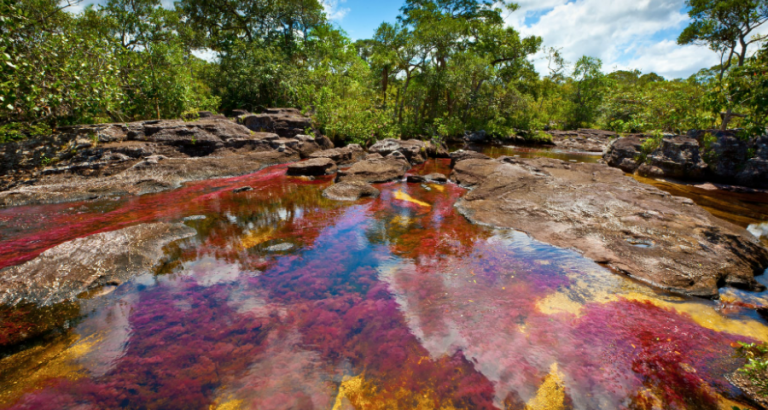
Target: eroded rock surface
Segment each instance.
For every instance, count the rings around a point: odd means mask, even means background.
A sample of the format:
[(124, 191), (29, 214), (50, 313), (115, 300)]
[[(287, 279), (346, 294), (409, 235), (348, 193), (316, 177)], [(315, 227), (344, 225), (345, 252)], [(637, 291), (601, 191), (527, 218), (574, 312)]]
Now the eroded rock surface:
[(579, 129), (575, 131), (547, 131), (552, 137), (553, 144), (558, 148), (566, 151), (577, 152), (598, 152), (602, 153), (609, 146), (610, 142), (618, 136), (616, 132), (591, 129)]
[(359, 181), (351, 181), (349, 182), (341, 182), (333, 185), (327, 188), (323, 191), (323, 196), (330, 199), (340, 201), (355, 201), (364, 197), (379, 197), (380, 191), (367, 183)]
[(366, 154), (360, 145), (356, 144), (351, 144), (344, 147), (317, 151), (310, 155), (310, 158), (327, 158), (332, 160), (339, 165), (347, 165), (358, 161), (364, 158)]
[(76, 298), (79, 294), (99, 286), (110, 284), (119, 284), (134, 276), (147, 272), (156, 265), (163, 255), (162, 247), (172, 242), (195, 235), (195, 230), (182, 224), (155, 223), (139, 225), (112, 232), (101, 233), (63, 243), (44, 252), (36, 258), (21, 265), (0, 270), (0, 304), (12, 305), (23, 301), (43, 305), (51, 305)]
[(0, 167), (0, 207), (85, 200), (114, 196), (147, 194), (175, 188), (185, 182), (212, 178), (242, 175), (258, 171), (266, 166), (305, 158), (327, 146), (327, 142), (301, 134), (289, 139), (270, 132), (255, 132), (224, 118), (211, 117), (192, 122), (174, 120), (119, 124), (108, 124), (65, 128), (61, 133), (49, 138), (0, 145), (0, 158), (4, 161)]
[(701, 180), (705, 178), (708, 170), (708, 166), (704, 161), (701, 154), (698, 141), (695, 139), (683, 136), (663, 139), (660, 147), (648, 155), (646, 162), (640, 165), (637, 171), (641, 176), (656, 177), (666, 177), (693, 180)]
[(763, 288), (754, 278), (768, 267), (768, 249), (743, 229), (714, 217), (688, 199), (674, 196), (626, 177), (622, 171), (600, 164), (572, 164), (548, 158), (520, 159), (505, 157), (493, 161), (472, 159), (458, 162), (450, 178), (473, 189), (457, 203), (458, 210), (475, 222), (522, 231), (543, 242), (580, 251), (587, 257), (643, 281), (663, 288), (703, 297), (718, 296), (718, 288), (725, 284), (757, 291)]
[(429, 157), (438, 158), (448, 158), (448, 151), (442, 145), (438, 145), (430, 141), (414, 140), (416, 139), (406, 140), (386, 139), (377, 142), (369, 148), (369, 152), (375, 154), (379, 154), (386, 157), (394, 153), (400, 153), (412, 164), (419, 164), (425, 162)]
[(346, 170), (340, 170), (337, 175), (337, 182), (361, 181), (368, 183), (381, 183), (401, 179), (405, 176), (405, 174), (411, 167), (407, 161), (389, 156), (388, 158), (363, 160), (356, 163)]
[(315, 158), (288, 165), (287, 173), (288, 175), (297, 176), (316, 176), (329, 175), (335, 173), (337, 170), (337, 166), (335, 162), (328, 158)]
[(604, 160), (608, 165), (619, 168), (626, 172), (657, 178), (670, 178), (693, 181), (707, 181), (730, 185), (737, 185), (760, 189), (768, 188), (768, 135), (748, 140), (740, 138), (735, 131), (726, 131), (710, 130), (690, 132), (689, 135), (664, 138), (660, 147), (643, 158), (641, 145), (645, 138), (641, 136), (628, 136), (614, 141), (604, 155)]
[(305, 130), (312, 128), (312, 123), (309, 117), (302, 115), (300, 111), (296, 109), (276, 108), (265, 109), (263, 114), (249, 114), (238, 117), (238, 121), (251, 130), (259, 132), (273, 132), (283, 137), (292, 138), (300, 134), (304, 134)]

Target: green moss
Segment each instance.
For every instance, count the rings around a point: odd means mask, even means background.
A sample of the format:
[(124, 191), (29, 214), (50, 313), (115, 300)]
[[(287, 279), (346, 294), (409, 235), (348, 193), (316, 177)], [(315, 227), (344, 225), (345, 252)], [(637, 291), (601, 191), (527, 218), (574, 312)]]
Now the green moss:
[(46, 124), (37, 125), (33, 125), (21, 123), (10, 123), (5, 125), (0, 126), (0, 144), (15, 141), (19, 141), (34, 137), (46, 136), (51, 135), (52, 131)]

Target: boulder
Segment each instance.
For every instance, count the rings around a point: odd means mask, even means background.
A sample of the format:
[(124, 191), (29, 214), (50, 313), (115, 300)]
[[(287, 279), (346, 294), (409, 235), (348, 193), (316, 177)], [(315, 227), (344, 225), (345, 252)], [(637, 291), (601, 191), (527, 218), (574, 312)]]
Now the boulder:
[(488, 142), (489, 138), (488, 134), (483, 130), (478, 131), (470, 132), (465, 133), (464, 137), (464, 141), (471, 143), (483, 143)]
[(505, 160), (467, 160), (459, 162), (453, 170), (452, 179), (475, 188), (456, 204), (459, 211), (474, 222), (526, 232), (537, 240), (561, 247), (576, 249), (594, 261), (605, 264), (620, 272), (661, 288), (701, 297), (716, 297), (720, 287), (727, 285), (757, 291), (765, 290), (755, 279), (768, 265), (768, 249), (744, 229), (715, 217), (686, 198), (677, 197), (624, 176), (623, 171), (600, 164), (574, 164), (548, 158), (522, 159), (505, 158)]
[(646, 162), (637, 169), (640, 175), (651, 177), (664, 177), (694, 180), (700, 180), (706, 178), (708, 165), (703, 160), (700, 152), (698, 140), (685, 136), (679, 136), (663, 139), (660, 147), (648, 155)]
[(556, 131), (558, 130), (547, 131), (552, 137), (552, 142), (558, 149), (573, 152), (593, 152), (602, 153), (607, 149), (613, 139), (619, 136), (616, 132), (592, 129), (579, 129), (574, 131)]
[(433, 173), (426, 175), (407, 175), (407, 182), (412, 183), (433, 183), (442, 184), (447, 182), (447, 178), (445, 175), (438, 173)]
[(380, 193), (379, 190), (364, 182), (360, 181), (351, 181), (347, 182), (341, 182), (330, 186), (323, 191), (323, 196), (329, 199), (340, 201), (355, 201), (363, 197), (378, 197)]
[(338, 171), (337, 182), (360, 181), (370, 183), (383, 183), (403, 178), (405, 174), (411, 167), (409, 163), (405, 161), (393, 158), (378, 159), (364, 160), (356, 163), (348, 169)]
[(768, 188), (768, 136), (762, 136), (755, 139), (752, 143), (753, 157), (748, 159), (743, 169), (736, 175), (736, 183), (743, 185), (756, 188)]
[(459, 162), (470, 159), (488, 160), (492, 159), (490, 157), (481, 153), (475, 151), (467, 150), (459, 150), (450, 154), (451, 162), (450, 166), (452, 168)]
[(308, 160), (296, 163), (290, 164), (287, 170), (287, 174), (293, 176), (316, 176), (329, 175), (335, 173), (337, 170), (337, 166), (335, 162), (328, 158), (314, 158)]
[(340, 148), (329, 149), (315, 152), (309, 156), (312, 158), (327, 158), (332, 160), (339, 165), (347, 165), (358, 161), (365, 157), (365, 152), (359, 144), (351, 144), (350, 145)]
[(240, 109), (234, 109), (233, 111), (232, 109), (231, 115), (232, 117), (237, 118), (241, 116), (249, 114), (248, 110)]
[(641, 148), (643, 140), (638, 137), (628, 137), (616, 139), (612, 142), (603, 157), (604, 161), (610, 166), (620, 169), (628, 173), (635, 173), (641, 164), (641, 156), (642, 152)]
[(265, 114), (252, 114), (239, 117), (238, 121), (251, 130), (256, 131), (276, 133), (282, 137), (291, 138), (297, 135), (305, 133), (305, 130), (312, 128), (312, 123), (310, 118), (300, 114), (299, 110), (291, 109), (267, 109)]
[(96, 234), (64, 243), (47, 250), (34, 259), (20, 265), (0, 270), (0, 304), (34, 303), (40, 305), (51, 305), (74, 299), (80, 294), (91, 289), (108, 284), (119, 284), (133, 277), (150, 271), (164, 255), (162, 248), (171, 242), (196, 235), (196, 230), (182, 224), (157, 223), (138, 225), (115, 231)]
[(409, 140), (386, 139), (377, 142), (369, 148), (369, 153), (376, 153), (386, 157), (396, 152), (400, 153), (412, 164), (417, 164), (425, 162), (430, 157), (447, 157), (448, 153), (444, 146), (436, 144), (430, 141), (427, 142), (413, 139)]

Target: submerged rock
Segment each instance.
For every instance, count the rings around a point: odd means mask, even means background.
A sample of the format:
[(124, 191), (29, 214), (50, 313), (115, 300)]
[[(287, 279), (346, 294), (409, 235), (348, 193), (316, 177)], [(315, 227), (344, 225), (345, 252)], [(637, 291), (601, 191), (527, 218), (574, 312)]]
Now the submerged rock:
[(300, 162), (291, 164), (287, 168), (287, 174), (291, 176), (316, 176), (329, 175), (335, 173), (337, 169), (336, 163), (332, 160), (328, 158), (315, 158)]
[(340, 201), (355, 201), (363, 197), (379, 197), (380, 191), (367, 183), (359, 181), (351, 181), (349, 182), (341, 182), (333, 185), (327, 188), (323, 191), (323, 196), (329, 199)]
[(457, 163), (451, 176), (454, 181), (475, 188), (457, 203), (458, 209), (472, 221), (526, 232), (535, 239), (557, 246), (576, 249), (589, 258), (655, 286), (700, 297), (715, 297), (724, 284), (752, 290), (765, 289), (754, 278), (768, 267), (768, 250), (755, 238), (740, 227), (716, 218), (687, 199), (674, 196), (626, 177), (619, 170), (598, 164), (572, 164), (548, 158), (516, 159), (507, 157), (499, 160), (467, 160)]
[(356, 163), (347, 170), (339, 170), (337, 178), (337, 182), (360, 181), (370, 183), (382, 183), (400, 179), (404, 177), (405, 173), (411, 168), (410, 164), (406, 161), (389, 157), (391, 158), (364, 160)]
[(294, 248), (294, 245), (290, 243), (282, 243), (280, 244), (275, 245), (265, 248), (269, 252), (285, 252), (290, 250)]
[(196, 235), (196, 230), (182, 224), (155, 223), (134, 226), (116, 231), (101, 233), (63, 243), (40, 254), (37, 258), (20, 265), (0, 270), (0, 304), (14, 305), (23, 301), (40, 305), (51, 305), (76, 298), (80, 294), (96, 287), (114, 283), (119, 284), (136, 275), (148, 272), (163, 256), (162, 248), (171, 242)]

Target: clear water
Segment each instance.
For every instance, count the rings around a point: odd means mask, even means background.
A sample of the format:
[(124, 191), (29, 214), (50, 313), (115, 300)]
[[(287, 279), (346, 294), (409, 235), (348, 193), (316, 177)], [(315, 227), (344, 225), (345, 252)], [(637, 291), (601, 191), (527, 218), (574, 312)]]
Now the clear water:
[[(751, 309), (657, 292), (605, 269), (575, 253), (537, 242), (519, 233), (473, 225), (454, 211), (453, 204), (466, 191), (454, 185), (381, 184), (381, 197), (347, 204), (325, 200), (320, 193), (333, 182), (328, 178), (309, 181), (285, 176), (285, 166), (276, 166), (245, 177), (196, 183), (173, 192), (101, 202), (0, 209), (0, 267), (28, 261), (44, 250), (73, 238), (154, 221), (182, 222), (197, 230), (197, 236), (166, 246), (164, 260), (154, 269), (116, 288), (100, 289), (77, 301), (43, 309), (26, 306), (0, 309), (0, 332), (10, 341), (16, 333), (44, 325), (57, 329), (20, 348), (6, 345), (0, 364), (0, 408), (23, 409), (459, 409), (651, 409), (685, 409), (750, 408), (724, 377), (742, 364), (731, 357), (735, 341), (768, 341), (768, 326)], [(415, 168), (412, 173), (448, 172), (447, 161), (437, 160)], [(251, 185), (255, 190), (233, 195), (232, 188)], [(276, 253), (268, 248), (287, 243), (295, 246)]]

